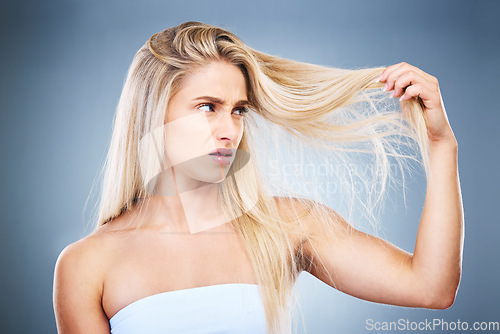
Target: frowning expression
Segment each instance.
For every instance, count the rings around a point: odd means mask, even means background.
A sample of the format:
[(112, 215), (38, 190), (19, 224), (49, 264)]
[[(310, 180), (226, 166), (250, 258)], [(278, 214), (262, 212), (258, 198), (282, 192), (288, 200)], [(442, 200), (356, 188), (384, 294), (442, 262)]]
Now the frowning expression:
[(238, 66), (222, 61), (214, 61), (200, 68), (183, 78), (179, 91), (169, 101), (166, 118), (165, 138), (167, 165), (175, 167), (175, 171), (195, 180), (206, 182), (218, 182), (224, 178), (235, 157), (236, 150), (242, 138), (244, 129), (244, 119), (248, 104), (246, 80)]

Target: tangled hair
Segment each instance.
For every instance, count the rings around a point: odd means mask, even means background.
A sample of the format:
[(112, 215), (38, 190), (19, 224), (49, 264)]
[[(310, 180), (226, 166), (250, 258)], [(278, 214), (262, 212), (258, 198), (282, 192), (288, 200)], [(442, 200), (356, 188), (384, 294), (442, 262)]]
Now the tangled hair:
[[(296, 279), (307, 259), (291, 242), (293, 236), (312, 238), (300, 222), (305, 215), (317, 215), (316, 220), (327, 231), (335, 228), (334, 214), (324, 203), (334, 192), (319, 193), (313, 183), (305, 193), (290, 185), (297, 180), (303, 184), (311, 181), (311, 176), (304, 172), (293, 172), (294, 181), (282, 166), (285, 161), (328, 163), (336, 167), (339, 187), (335, 193), (352, 208), (356, 198), (370, 217), (381, 200), (389, 180), (394, 163), (402, 169), (407, 158), (422, 162), (427, 172), (428, 167), (425, 121), (422, 105), (417, 98), (404, 102), (406, 112), (400, 112), (376, 80), (385, 68), (374, 68), (351, 70), (325, 67), (284, 59), (253, 50), (233, 34), (220, 28), (197, 22), (186, 22), (153, 35), (136, 54), (131, 65), (116, 112), (112, 137), (106, 161), (96, 229), (128, 210), (147, 194), (145, 182), (158, 172), (153, 154), (139, 145), (142, 137), (164, 124), (168, 102), (179, 89), (182, 79), (198, 68), (214, 61), (226, 61), (238, 67), (246, 79), (251, 112), (245, 118), (245, 130), (230, 173), (219, 185), (221, 207), (224, 213), (234, 218), (231, 223), (242, 238), (257, 276), (265, 307), (269, 334), (290, 332), (291, 293)], [(352, 161), (374, 162), (369, 175), (353, 168)], [(368, 197), (360, 197), (361, 191), (352, 186), (361, 182)], [(158, 152), (165, 152), (164, 141), (159, 141)], [(248, 152), (250, 159), (245, 159), (240, 152)], [(291, 210), (280, 210), (278, 204)], [(340, 172), (342, 165), (347, 174)], [(265, 166), (266, 161), (273, 166)]]

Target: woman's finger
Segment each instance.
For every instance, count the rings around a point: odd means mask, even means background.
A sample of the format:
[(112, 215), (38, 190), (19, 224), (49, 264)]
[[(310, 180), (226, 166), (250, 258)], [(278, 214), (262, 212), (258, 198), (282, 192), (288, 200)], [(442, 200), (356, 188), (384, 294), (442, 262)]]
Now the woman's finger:
[(416, 84), (425, 82), (425, 78), (423, 77), (417, 72), (413, 70), (409, 70), (404, 72), (398, 77), (395, 80), (393, 84), (393, 91), (391, 94), (392, 97), (400, 97), (405, 91), (408, 86)]
[(406, 101), (411, 99), (412, 98), (416, 97), (420, 97), (420, 95), (424, 93), (425, 87), (425, 86), (419, 83), (417, 83), (406, 88), (404, 94), (400, 97), (400, 101)]
[(386, 86), (384, 89), (388, 91), (392, 90), (394, 87), (394, 80), (405, 72), (409, 71), (413, 71), (417, 74), (424, 78), (429, 75), (420, 69), (414, 66), (404, 62), (402, 62), (397, 64), (387, 67), (384, 71), (379, 78), (381, 82), (386, 82)]
[(404, 73), (411, 72), (418, 76), (423, 80), (425, 79), (426, 73), (415, 67), (411, 65), (404, 63), (402, 65), (396, 68), (388, 74), (386, 84), (387, 91), (390, 91), (394, 89), (394, 86), (396, 79), (403, 75)]
[(401, 65), (395, 68), (387, 74), (386, 80), (386, 84), (384, 88), (384, 90), (388, 91), (392, 91), (394, 88), (394, 84), (397, 78), (407, 71), (408, 71), (408, 66), (407, 68), (406, 64), (401, 64)]
[(403, 65), (405, 63), (400, 63), (396, 64), (386, 67), (380, 76), (379, 75), (378, 81), (382, 82), (386, 82), (388, 75), (397, 68)]

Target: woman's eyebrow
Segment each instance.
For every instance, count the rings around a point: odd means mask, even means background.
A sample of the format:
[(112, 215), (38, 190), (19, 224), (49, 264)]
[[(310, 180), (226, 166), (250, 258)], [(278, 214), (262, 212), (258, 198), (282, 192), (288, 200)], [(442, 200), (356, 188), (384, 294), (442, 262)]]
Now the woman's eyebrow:
[[(197, 101), (202, 100), (209, 101), (216, 104), (224, 105), (225, 103), (225, 101), (219, 98), (211, 96), (203, 96), (195, 98), (194, 97), (193, 101)], [(235, 103), (235, 105), (248, 105), (250, 104), (248, 100), (240, 100)]]

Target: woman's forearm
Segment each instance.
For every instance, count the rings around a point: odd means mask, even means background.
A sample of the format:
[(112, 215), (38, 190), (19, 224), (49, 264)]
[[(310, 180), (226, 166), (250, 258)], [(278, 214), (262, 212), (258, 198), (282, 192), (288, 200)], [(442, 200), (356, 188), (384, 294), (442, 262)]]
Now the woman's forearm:
[(416, 243), (412, 261), (412, 269), (429, 299), (431, 304), (438, 307), (448, 307), (453, 303), (460, 279), (464, 233), (464, 225), (463, 210), (457, 163), (458, 148), (455, 140), (442, 142), (430, 142), (430, 175), (428, 181), (424, 207), (418, 231)]

